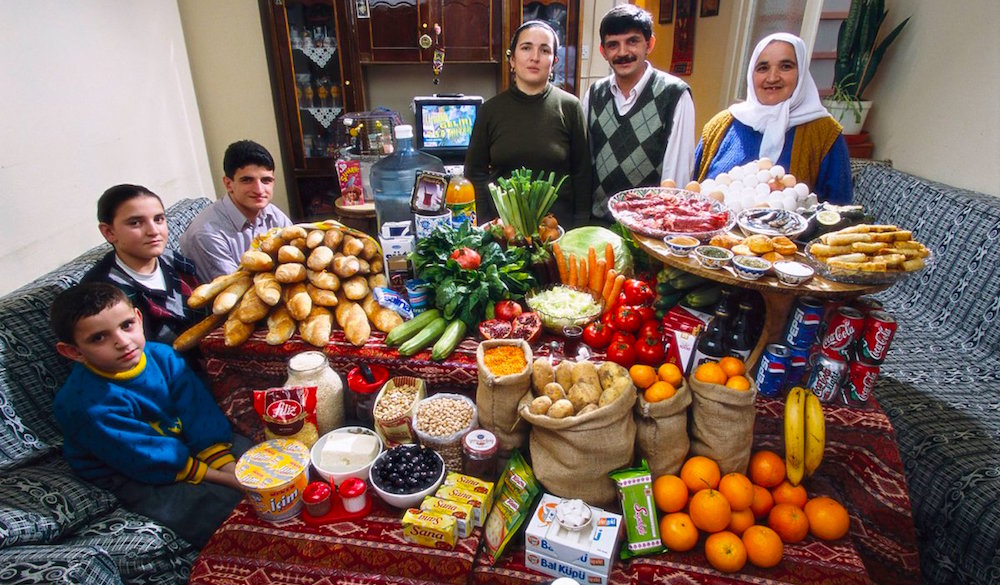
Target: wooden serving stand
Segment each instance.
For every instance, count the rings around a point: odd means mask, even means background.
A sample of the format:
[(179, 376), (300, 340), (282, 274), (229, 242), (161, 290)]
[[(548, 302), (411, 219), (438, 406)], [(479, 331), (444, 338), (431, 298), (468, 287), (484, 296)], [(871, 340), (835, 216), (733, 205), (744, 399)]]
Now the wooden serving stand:
[[(689, 257), (679, 257), (672, 254), (662, 240), (633, 233), (634, 240), (649, 254), (669, 266), (676, 267), (713, 281), (759, 292), (764, 300), (765, 312), (762, 332), (747, 361), (748, 370), (754, 367), (767, 344), (780, 341), (788, 316), (797, 297), (810, 296), (827, 300), (852, 299), (858, 296), (886, 289), (889, 285), (864, 285), (833, 282), (817, 275), (802, 285), (792, 286), (781, 283), (773, 275), (766, 275), (756, 280), (748, 280), (737, 277), (731, 265), (721, 269), (707, 269), (700, 264), (692, 252)], [(795, 260), (805, 263), (805, 257), (798, 251)]]

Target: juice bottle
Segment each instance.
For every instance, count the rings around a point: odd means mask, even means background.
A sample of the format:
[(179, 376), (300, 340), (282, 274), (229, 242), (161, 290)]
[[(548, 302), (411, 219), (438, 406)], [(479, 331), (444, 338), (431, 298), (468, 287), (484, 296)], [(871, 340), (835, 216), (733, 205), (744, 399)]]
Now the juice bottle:
[(446, 193), (446, 207), (452, 211), (452, 224), (456, 225), (463, 221), (468, 221), (475, 226), (477, 221), (474, 186), (460, 173), (456, 173), (451, 178)]

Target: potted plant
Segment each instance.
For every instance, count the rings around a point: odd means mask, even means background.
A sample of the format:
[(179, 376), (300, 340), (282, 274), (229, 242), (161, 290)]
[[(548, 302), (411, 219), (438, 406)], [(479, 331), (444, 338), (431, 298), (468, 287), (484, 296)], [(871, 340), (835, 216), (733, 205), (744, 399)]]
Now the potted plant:
[(883, 0), (852, 0), (848, 16), (841, 24), (838, 36), (836, 61), (832, 95), (823, 102), (833, 117), (844, 126), (844, 134), (859, 134), (873, 102), (863, 99), (864, 92), (874, 75), (887, 49), (909, 21), (909, 17), (896, 26), (881, 42), (877, 42), (880, 29), (887, 15)]

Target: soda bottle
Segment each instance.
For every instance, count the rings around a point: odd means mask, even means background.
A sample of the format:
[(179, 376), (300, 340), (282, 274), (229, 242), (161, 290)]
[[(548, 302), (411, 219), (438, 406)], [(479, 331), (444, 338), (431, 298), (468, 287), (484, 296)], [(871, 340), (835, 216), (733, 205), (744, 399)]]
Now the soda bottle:
[(710, 321), (705, 332), (699, 339), (692, 357), (691, 372), (703, 363), (710, 361), (718, 361), (728, 353), (729, 338), (727, 324), (729, 317), (729, 313), (723, 305), (719, 304), (716, 309), (714, 318)]
[(452, 225), (457, 225), (463, 221), (469, 221), (473, 225), (477, 225), (477, 221), (475, 201), (475, 192), (472, 183), (460, 173), (454, 173), (451, 178), (446, 193), (446, 207), (452, 211)]
[(379, 160), (372, 165), (370, 176), (379, 233), (384, 222), (412, 222), (412, 214), (410, 208), (410, 202), (417, 172), (423, 170), (444, 173), (445, 169), (441, 159), (414, 149), (412, 125), (397, 125), (394, 130), (397, 143), (397, 148), (393, 153)]
[(749, 314), (752, 309), (752, 305), (747, 301), (740, 301), (737, 314), (733, 325), (729, 334), (728, 340), (729, 349), (728, 354), (737, 358), (745, 362), (749, 356), (753, 348), (754, 343), (749, 330)]

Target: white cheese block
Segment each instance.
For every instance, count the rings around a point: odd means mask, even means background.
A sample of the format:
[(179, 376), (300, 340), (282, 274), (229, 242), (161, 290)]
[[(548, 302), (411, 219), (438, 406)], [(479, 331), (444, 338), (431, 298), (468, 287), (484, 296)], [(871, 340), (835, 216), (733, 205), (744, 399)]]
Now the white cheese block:
[(341, 433), (335, 433), (329, 436), (323, 447), (320, 458), (320, 465), (325, 469), (335, 472), (344, 472), (354, 470), (371, 462), (378, 455), (378, 440), (373, 436), (365, 434)]

